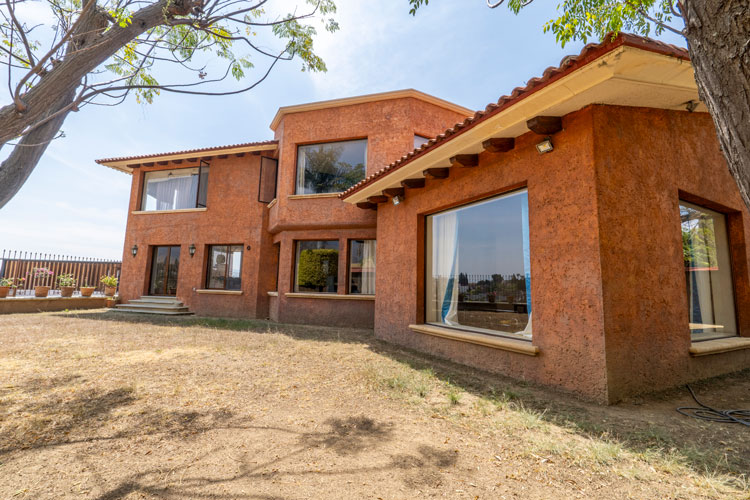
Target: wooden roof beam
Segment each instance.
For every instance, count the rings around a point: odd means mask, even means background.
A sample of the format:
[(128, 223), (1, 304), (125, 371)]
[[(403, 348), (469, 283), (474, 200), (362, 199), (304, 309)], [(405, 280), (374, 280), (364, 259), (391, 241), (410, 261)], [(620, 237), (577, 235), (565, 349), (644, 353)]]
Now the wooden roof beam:
[(452, 167), (476, 167), (479, 163), (479, 159), (478, 154), (460, 154), (450, 158), (450, 162)]
[(405, 189), (402, 187), (398, 187), (394, 188), (387, 188), (383, 190), (383, 194), (391, 198), (397, 196), (403, 197), (405, 193)]
[(426, 177), (430, 177), (436, 179), (444, 179), (449, 177), (450, 173), (448, 168), (430, 168), (423, 171), (423, 175)]
[(491, 138), (483, 141), (482, 146), (484, 150), (490, 153), (500, 153), (507, 152), (515, 148), (515, 142), (514, 138)]
[(377, 204), (372, 203), (368, 202), (360, 202), (356, 204), (357, 207), (363, 209), (370, 209), (377, 210)]
[(371, 196), (367, 199), (369, 203), (376, 204), (384, 203), (388, 201), (389, 200), (387, 196), (381, 195), (377, 195), (375, 196)]
[(562, 121), (561, 117), (549, 116), (537, 116), (527, 121), (527, 127), (533, 132), (540, 135), (545, 135), (547, 136), (552, 135), (562, 130)]
[(424, 188), (425, 186), (425, 178), (415, 178), (417, 179), (411, 178), (413, 179), (405, 179), (401, 181), (401, 185), (405, 188), (413, 189)]

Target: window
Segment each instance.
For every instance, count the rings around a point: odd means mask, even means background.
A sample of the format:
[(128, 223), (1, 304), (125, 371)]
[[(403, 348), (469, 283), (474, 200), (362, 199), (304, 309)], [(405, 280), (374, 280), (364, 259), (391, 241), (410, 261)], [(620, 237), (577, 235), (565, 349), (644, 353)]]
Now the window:
[(349, 274), (349, 294), (359, 294), (374, 295), (375, 291), (376, 246), (376, 240), (350, 240), (350, 247)]
[(298, 241), (296, 245), (296, 275), (294, 291), (301, 292), (337, 293), (338, 267), (339, 241)]
[(414, 137), (414, 149), (416, 149), (427, 143), (429, 140), (429, 138), (415, 134)]
[(242, 245), (211, 245), (208, 254), (207, 289), (241, 290), (241, 277)]
[(426, 255), (425, 312), (426, 322), (491, 334), (531, 339), (531, 287), (528, 224), (528, 198), (526, 189), (435, 214), (426, 218)]
[(202, 164), (200, 167), (146, 172), (145, 176), (141, 210), (147, 211), (162, 210), (171, 210), (197, 208), (205, 208), (209, 168), (208, 164)]
[(342, 192), (365, 178), (367, 140), (355, 140), (330, 143), (298, 146), (298, 157), (296, 194), (313, 194)]
[(681, 200), (680, 209), (684, 262), (691, 340), (698, 341), (737, 335), (733, 287), (726, 216), (720, 213)]
[(269, 203), (276, 198), (277, 182), (278, 160), (273, 158), (261, 157), (260, 168), (260, 176), (258, 202)]

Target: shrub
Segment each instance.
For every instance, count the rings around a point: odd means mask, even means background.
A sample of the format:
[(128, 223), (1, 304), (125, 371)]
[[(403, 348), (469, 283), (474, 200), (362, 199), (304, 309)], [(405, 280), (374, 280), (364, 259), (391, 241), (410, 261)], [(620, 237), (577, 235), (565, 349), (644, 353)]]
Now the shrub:
[(59, 286), (63, 287), (67, 287), (71, 286), (75, 288), (77, 281), (72, 273), (68, 273), (66, 274), (61, 274), (57, 276), (57, 281)]
[(114, 276), (105, 275), (100, 278), (100, 282), (106, 286), (111, 287), (116, 287), (118, 283), (118, 278)]
[(336, 277), (338, 272), (338, 250), (332, 249), (307, 249), (300, 252), (297, 281), (300, 287), (307, 287), (322, 290), (327, 287), (328, 276), (332, 276)]

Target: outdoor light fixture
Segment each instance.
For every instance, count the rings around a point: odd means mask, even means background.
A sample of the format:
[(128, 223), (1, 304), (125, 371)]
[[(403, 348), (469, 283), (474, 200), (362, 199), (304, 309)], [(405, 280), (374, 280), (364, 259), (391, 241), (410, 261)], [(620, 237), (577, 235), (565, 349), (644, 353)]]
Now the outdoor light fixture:
[(138, 249), (137, 245), (134, 244), (132, 248), (131, 249), (132, 256), (135, 257), (137, 254)]
[(546, 137), (541, 143), (536, 144), (536, 148), (540, 154), (548, 153), (549, 152), (553, 151), (554, 148), (550, 137)]
[(392, 197), (392, 202), (394, 206), (397, 205), (398, 205), (403, 201), (403, 197), (399, 195), (397, 195)]
[(189, 254), (191, 258), (193, 257), (196, 251), (196, 248), (194, 244), (191, 244), (189, 247)]

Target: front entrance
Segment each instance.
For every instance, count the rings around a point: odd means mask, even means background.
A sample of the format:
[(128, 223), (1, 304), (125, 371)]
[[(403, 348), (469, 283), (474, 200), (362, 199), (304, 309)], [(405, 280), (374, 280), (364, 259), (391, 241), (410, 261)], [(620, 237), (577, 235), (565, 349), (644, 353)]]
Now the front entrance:
[(151, 273), (149, 292), (150, 295), (158, 295), (175, 296), (177, 289), (177, 282), (179, 266), (180, 246), (155, 246), (153, 250)]

